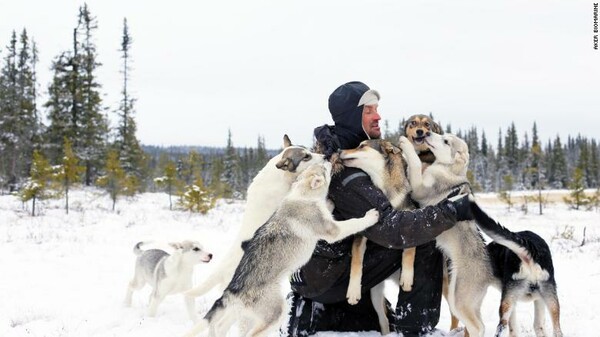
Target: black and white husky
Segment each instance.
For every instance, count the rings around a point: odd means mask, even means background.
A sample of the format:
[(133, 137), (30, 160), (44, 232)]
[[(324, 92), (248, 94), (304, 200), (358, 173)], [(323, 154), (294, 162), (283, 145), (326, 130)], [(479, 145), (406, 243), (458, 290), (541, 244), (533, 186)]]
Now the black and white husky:
[(530, 231), (512, 232), (501, 225), (491, 218), (475, 203), (471, 203), (471, 211), (480, 228), (495, 241), (487, 246), (495, 277), (501, 281), (502, 287), (502, 296), (500, 308), (500, 321), (497, 327), (496, 336), (502, 336), (507, 329), (511, 332), (511, 336), (515, 334), (516, 323), (515, 308), (517, 301), (534, 301), (535, 314), (534, 319), (534, 329), (537, 337), (546, 336), (544, 331), (545, 313), (544, 307), (548, 308), (552, 322), (554, 337), (563, 337), (560, 325), (560, 307), (556, 289), (556, 282), (554, 276), (554, 269), (550, 249), (545, 241), (538, 235)]
[(248, 333), (243, 336), (266, 336), (279, 323), (285, 308), (285, 301), (281, 288), (281, 282), (309, 260), (319, 239), (323, 239), (329, 242), (334, 242), (365, 229), (378, 221), (380, 215), (374, 209), (367, 212), (364, 217), (342, 221), (335, 221), (327, 205), (326, 199), (331, 178), (331, 163), (313, 164), (300, 174), (274, 214), (256, 231), (251, 239), (244, 243), (244, 253), (227, 288), (204, 317), (186, 336), (192, 336), (209, 327), (209, 335), (213, 337), (224, 337), (232, 325), (237, 321), (251, 322)]
[[(502, 291), (502, 302), (500, 308), (500, 322), (495, 336), (501, 336), (510, 329), (510, 335), (515, 336), (517, 332), (514, 328), (515, 317), (514, 304), (519, 300), (534, 300), (536, 313), (534, 327), (538, 337), (545, 336), (543, 331), (544, 313), (544, 304), (548, 306), (554, 325), (554, 337), (562, 337), (559, 321), (559, 307), (550, 251), (546, 243), (538, 236), (531, 232), (512, 233), (498, 224), (486, 215), (475, 203), (471, 202), (472, 209), (475, 221), (462, 221), (436, 238), (437, 245), (450, 261), (448, 292), (447, 298), (452, 313), (465, 324), (469, 336), (483, 337), (484, 327), (480, 312), (482, 301), (489, 285), (493, 285)], [(466, 177), (469, 156), (467, 144), (461, 139), (451, 134), (440, 135), (431, 132), (424, 140), (435, 156), (433, 164), (422, 171), (421, 162), (409, 140), (404, 137), (400, 137), (400, 146), (406, 156), (408, 167), (408, 176), (413, 192), (412, 196), (423, 206), (439, 203), (454, 187), (462, 185), (464, 190), (468, 192), (468, 181)], [(495, 241), (486, 247), (476, 224)]]

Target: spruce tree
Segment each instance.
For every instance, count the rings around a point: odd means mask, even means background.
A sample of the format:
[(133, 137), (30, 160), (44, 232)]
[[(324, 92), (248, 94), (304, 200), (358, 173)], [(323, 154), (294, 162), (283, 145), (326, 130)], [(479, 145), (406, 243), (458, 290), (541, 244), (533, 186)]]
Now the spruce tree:
[(24, 28), (20, 36), (20, 47), (17, 63), (18, 112), (19, 120), (19, 150), (21, 153), (20, 160), (24, 163), (30, 163), (32, 159), (32, 154), (39, 127), (39, 122), (36, 109), (35, 74), (33, 55), (34, 50), (31, 44), (26, 30)]
[(79, 149), (78, 144), (79, 140), (78, 109), (75, 108), (77, 98), (73, 96), (73, 91), (77, 84), (72, 81), (77, 78), (73, 76), (72, 63), (72, 54), (65, 52), (54, 58), (51, 69), (53, 73), (53, 77), (48, 89), (48, 99), (44, 105), (47, 110), (47, 116), (49, 124), (44, 135), (46, 142), (45, 148), (49, 155), (50, 160), (55, 163), (59, 162), (63, 156), (63, 142), (64, 136), (77, 144), (72, 145), (76, 150)]
[(543, 153), (541, 145), (538, 137), (537, 128), (537, 124), (534, 122), (532, 133), (531, 157), (530, 162), (530, 166), (529, 171), (531, 175), (531, 180), (532, 188), (537, 189), (538, 193), (537, 197), (533, 200), (538, 202), (539, 214), (542, 215), (543, 211), (543, 206), (545, 203), (541, 192), (544, 187), (545, 176), (545, 172), (543, 162)]
[(221, 176), (221, 180), (225, 185), (224, 197), (229, 198), (233, 197), (238, 199), (242, 194), (240, 191), (240, 168), (239, 157), (237, 151), (233, 145), (231, 129), (228, 133), (227, 145), (225, 150), (224, 163), (224, 168), (223, 172)]
[(19, 156), (20, 156), (19, 140), (20, 142), (19, 99), (17, 81), (18, 76), (17, 71), (17, 39), (16, 32), (13, 30), (10, 41), (6, 49), (6, 54), (0, 74), (0, 90), (2, 93), (2, 98), (0, 101), (0, 148), (2, 159), (2, 166), (1, 170), (10, 191), (14, 191), (17, 187), (19, 178), (21, 177)]
[(561, 143), (560, 137), (557, 135), (552, 145), (552, 153), (550, 154), (549, 179), (552, 183), (553, 187), (559, 189), (563, 188), (567, 186), (568, 173), (567, 168), (567, 164), (563, 147)]
[(265, 166), (270, 159), (267, 152), (265, 144), (265, 140), (264, 137), (260, 136), (258, 138), (257, 145), (255, 167), (255, 171), (252, 176), (252, 178)]
[(120, 51), (123, 62), (121, 72), (123, 79), (122, 95), (118, 110), (119, 122), (115, 143), (115, 147), (119, 152), (120, 158), (123, 168), (130, 179), (137, 178), (139, 182), (142, 179), (143, 171), (141, 167), (143, 161), (142, 157), (143, 153), (136, 135), (136, 124), (134, 118), (134, 104), (135, 100), (131, 95), (128, 87), (130, 72), (130, 53), (131, 45), (133, 41), (129, 33), (129, 30), (126, 17), (123, 23), (123, 32)]
[(590, 186), (600, 187), (600, 154), (598, 145), (595, 139), (592, 139), (590, 143), (590, 178), (591, 182)]
[(38, 135), (41, 124), (36, 109), (36, 90), (35, 67), (37, 60), (37, 49), (30, 41), (27, 32), (24, 28), (18, 39), (16, 34), (13, 30), (10, 42), (7, 48), (8, 54), (4, 60), (4, 64), (0, 73), (0, 154), (3, 158), (0, 172), (11, 185), (10, 189), (15, 190), (19, 180), (27, 176), (29, 167), (31, 164), (34, 145), (39, 145)]
[(586, 138), (581, 137), (577, 137), (576, 143), (578, 144), (579, 150), (579, 155), (577, 161), (577, 166), (582, 170), (583, 178), (583, 184), (585, 188), (592, 186), (593, 176), (591, 169), (590, 151), (588, 142)]
[(74, 49), (74, 61), (77, 66), (76, 73), (79, 78), (81, 106), (80, 119), (81, 130), (79, 147), (78, 154), (82, 159), (86, 168), (85, 175), (85, 185), (91, 185), (93, 179), (101, 165), (106, 146), (105, 137), (108, 131), (108, 124), (104, 115), (100, 90), (101, 86), (97, 80), (96, 72), (101, 64), (97, 60), (97, 53), (94, 41), (94, 33), (98, 27), (96, 18), (92, 16), (86, 3), (79, 9), (78, 25), (75, 34)]
[(583, 171), (580, 167), (576, 167), (574, 170), (571, 182), (569, 185), (571, 191), (569, 196), (563, 198), (564, 200), (572, 209), (579, 210), (581, 206), (589, 206), (592, 202), (591, 198), (584, 193), (584, 176)]
[(508, 129), (504, 144), (504, 149), (508, 168), (513, 177), (517, 177), (519, 174), (518, 164), (520, 159), (519, 147), (519, 143), (516, 128), (513, 121)]

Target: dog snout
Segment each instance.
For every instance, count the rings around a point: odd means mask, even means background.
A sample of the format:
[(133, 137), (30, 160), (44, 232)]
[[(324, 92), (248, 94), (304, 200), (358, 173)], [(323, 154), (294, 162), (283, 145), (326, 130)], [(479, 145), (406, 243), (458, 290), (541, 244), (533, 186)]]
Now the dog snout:
[(422, 137), (424, 132), (423, 131), (422, 129), (418, 129), (416, 130), (416, 134), (418, 137)]
[(213, 254), (209, 253), (208, 256), (209, 259), (212, 259), (213, 258)]

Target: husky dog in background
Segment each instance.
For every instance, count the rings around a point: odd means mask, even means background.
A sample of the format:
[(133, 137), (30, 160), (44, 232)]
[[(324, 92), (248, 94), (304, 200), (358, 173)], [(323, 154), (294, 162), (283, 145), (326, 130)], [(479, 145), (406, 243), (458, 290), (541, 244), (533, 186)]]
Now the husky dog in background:
[(218, 286), (218, 290), (222, 291), (230, 280), (243, 254), (242, 243), (252, 237), (257, 228), (264, 224), (275, 211), (284, 197), (289, 191), (293, 182), (310, 165), (324, 162), (324, 155), (313, 153), (304, 147), (292, 145), (288, 136), (284, 134), (284, 150), (269, 161), (254, 178), (248, 189), (246, 207), (239, 232), (228, 252), (207, 279), (190, 291), (186, 292), (186, 296), (195, 297), (200, 296)]
[[(447, 299), (452, 313), (465, 324), (467, 332), (470, 336), (483, 337), (485, 327), (482, 320), (480, 310), (483, 299), (487, 291), (488, 286), (492, 284), (499, 285), (499, 281), (494, 277), (491, 264), (484, 241), (474, 221), (460, 221), (452, 228), (442, 233), (436, 238), (437, 246), (450, 261), (449, 274), (448, 294)], [(412, 190), (412, 198), (422, 206), (433, 205), (441, 201), (458, 186), (462, 186), (461, 193), (471, 193), (466, 175), (469, 159), (468, 146), (463, 140), (451, 134), (440, 135), (435, 133), (431, 133), (423, 140), (435, 157), (435, 161), (423, 171), (421, 161), (414, 149), (413, 144), (405, 137), (400, 137), (400, 147), (405, 154), (408, 166), (408, 177)]]
[[(394, 208), (398, 210), (407, 210), (415, 208), (408, 196), (410, 192), (410, 185), (405, 173), (406, 169), (406, 163), (402, 156), (402, 150), (385, 140), (365, 140), (355, 149), (341, 151), (340, 158), (345, 166), (359, 168), (369, 175), (375, 186), (382, 190)], [(366, 238), (357, 235), (353, 244), (350, 276), (350, 280), (347, 293), (348, 303), (357, 304), (361, 297), (361, 284), (363, 259), (366, 248)], [(378, 315), (380, 327), (382, 335), (389, 334), (389, 322), (385, 313), (385, 299), (383, 293), (383, 282), (371, 289), (371, 296), (374, 307)], [(402, 262), (402, 269), (400, 279), (400, 285), (406, 292), (412, 289), (414, 272), (413, 265), (416, 248), (403, 249)], [(396, 283), (398, 279), (396, 272), (393, 277)]]
[(364, 217), (342, 221), (335, 221), (327, 207), (326, 199), (331, 178), (331, 163), (326, 163), (312, 165), (300, 174), (274, 214), (257, 230), (249, 241), (244, 243), (244, 253), (231, 281), (219, 299), (215, 302), (202, 321), (198, 323), (187, 336), (193, 336), (208, 327), (210, 337), (223, 337), (237, 320), (249, 320), (253, 325), (246, 336), (266, 336), (279, 322), (285, 307), (285, 300), (281, 290), (281, 281), (306, 263), (310, 258), (318, 240), (323, 239), (329, 242), (334, 242), (365, 229), (378, 221), (379, 215), (376, 210), (368, 211)]
[(512, 232), (499, 224), (482, 211), (476, 203), (471, 203), (471, 211), (480, 228), (495, 241), (487, 246), (492, 263), (495, 276), (502, 282), (502, 293), (500, 309), (500, 318), (495, 337), (501, 337), (507, 329), (511, 336), (516, 335), (516, 320), (515, 307), (517, 301), (534, 301), (535, 312), (534, 321), (534, 329), (536, 336), (544, 336), (545, 308), (549, 311), (553, 327), (553, 337), (563, 337), (560, 325), (560, 307), (556, 289), (553, 264), (550, 249), (545, 241), (538, 235), (530, 231)]
[[(126, 306), (131, 306), (133, 292), (148, 284), (153, 288), (150, 298), (148, 313), (149, 316), (155, 316), (159, 305), (167, 295), (173, 294), (189, 290), (192, 286), (193, 269), (196, 264), (203, 263), (208, 263), (212, 258), (212, 254), (204, 251), (201, 245), (196, 241), (184, 241), (176, 243), (169, 244), (175, 251), (170, 254), (163, 250), (157, 249), (141, 250), (145, 242), (140, 242), (134, 246), (133, 252), (137, 256), (134, 277), (129, 283), (125, 301)], [(185, 301), (188, 314), (191, 320), (196, 321), (196, 317), (193, 299), (186, 298)]]

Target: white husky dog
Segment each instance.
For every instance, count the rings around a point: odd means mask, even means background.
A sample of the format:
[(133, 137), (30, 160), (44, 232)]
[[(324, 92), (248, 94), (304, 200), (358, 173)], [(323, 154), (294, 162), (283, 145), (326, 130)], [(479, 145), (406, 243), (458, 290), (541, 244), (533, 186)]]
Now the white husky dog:
[(325, 161), (323, 155), (314, 153), (303, 147), (293, 145), (287, 135), (284, 135), (284, 150), (270, 160), (260, 172), (256, 175), (248, 189), (246, 208), (239, 232), (228, 252), (205, 281), (185, 294), (192, 297), (200, 296), (218, 286), (218, 290), (222, 291), (228, 284), (243, 254), (242, 242), (250, 239), (258, 228), (266, 222), (275, 211), (289, 191), (292, 184), (303, 171), (312, 164), (319, 164)]
[[(200, 263), (208, 263), (212, 258), (212, 254), (205, 251), (197, 241), (184, 241), (170, 244), (174, 251), (170, 254), (161, 249), (151, 249), (145, 250), (141, 248), (146, 243), (140, 242), (134, 246), (133, 252), (137, 256), (134, 276), (128, 285), (124, 306), (131, 306), (133, 292), (148, 284), (153, 288), (150, 298), (148, 315), (152, 317), (156, 315), (157, 308), (167, 295), (179, 293), (188, 290), (192, 287), (192, 278), (194, 266)], [(193, 299), (186, 297), (185, 302), (189, 317), (192, 321), (196, 321), (196, 317)]]

